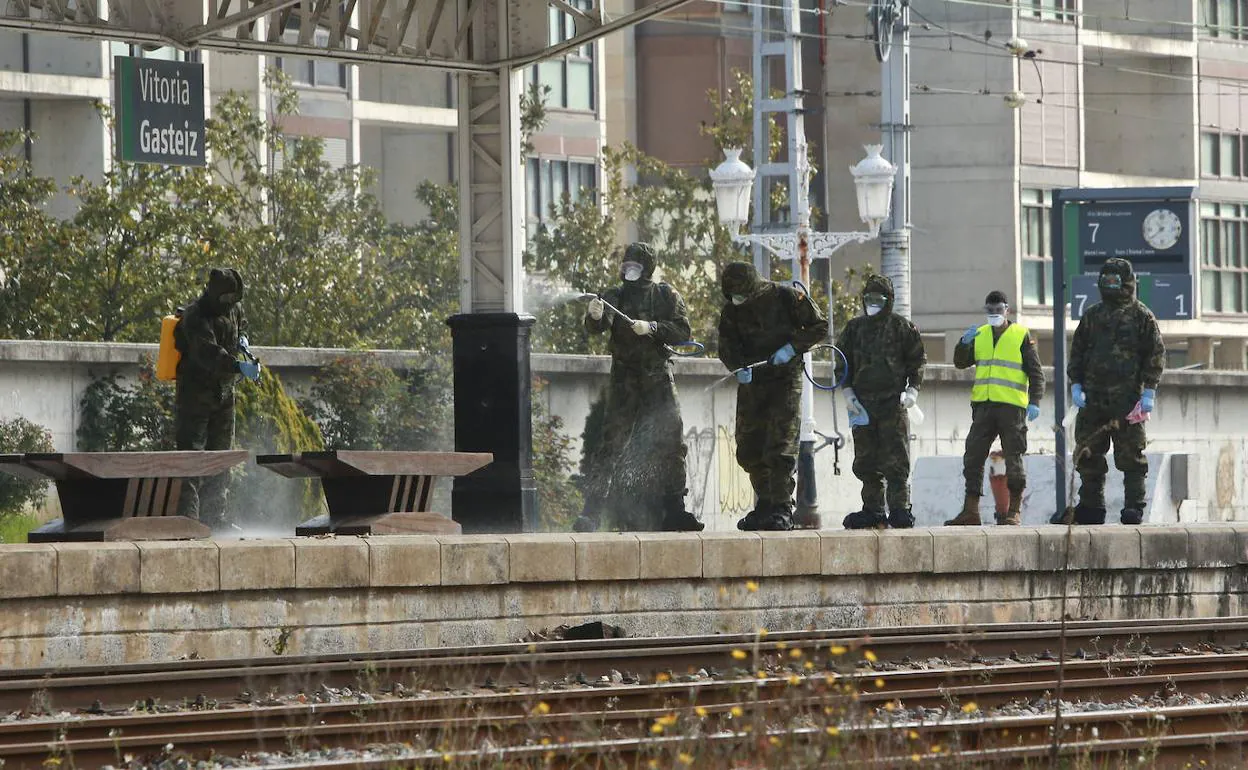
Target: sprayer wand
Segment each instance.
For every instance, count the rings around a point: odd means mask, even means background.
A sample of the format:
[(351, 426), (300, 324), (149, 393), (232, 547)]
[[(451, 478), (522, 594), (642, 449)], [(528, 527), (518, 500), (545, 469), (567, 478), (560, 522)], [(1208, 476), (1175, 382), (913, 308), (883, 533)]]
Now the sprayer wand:
[[(704, 346), (700, 343), (691, 340), (673, 345), (663, 344), (664, 348), (674, 355), (685, 357), (695, 356), (704, 352)], [(583, 299), (592, 300), (596, 299), (613, 312), (627, 324), (632, 325), (635, 321), (627, 315), (598, 295), (590, 293), (584, 293), (579, 298)]]

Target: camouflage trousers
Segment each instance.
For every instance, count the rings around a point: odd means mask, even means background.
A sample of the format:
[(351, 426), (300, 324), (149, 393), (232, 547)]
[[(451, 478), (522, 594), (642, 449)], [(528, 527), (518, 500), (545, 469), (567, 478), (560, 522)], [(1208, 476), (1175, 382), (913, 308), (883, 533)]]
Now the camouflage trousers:
[(586, 497), (583, 515), (602, 527), (627, 531), (657, 531), (663, 519), (665, 504), (675, 507), (677, 499), (682, 507), (686, 488), (686, 448), (674, 381), (669, 369), (651, 371), (617, 366), (613, 366), (607, 394), (601, 446), (587, 472)]
[(749, 476), (761, 510), (768, 507), (791, 507), (795, 485), (794, 474), (796, 470), (800, 421), (801, 369), (768, 377), (756, 375), (753, 382), (738, 386), (735, 431), (737, 463)]
[(884, 513), (886, 501), (888, 511), (904, 511), (910, 508), (910, 478), (909, 426), (906, 411), (895, 402), (886, 406), (865, 404), (870, 420), (868, 425), (853, 428), (854, 453), (853, 472), (861, 482), (863, 510), (878, 513)]
[(1027, 484), (1022, 456), (1027, 452), (1027, 435), (1026, 410), (1014, 405), (990, 402), (981, 402), (972, 404), (972, 423), (965, 440), (963, 467), (967, 495), (978, 496), (982, 495), (985, 462), (989, 456), (993, 442), (999, 436), (1005, 463), (1008, 489), (1014, 493), (1021, 493)]
[[(231, 388), (222, 399), (216, 393), (194, 388), (178, 387), (176, 396), (175, 431), (176, 449), (181, 450), (227, 450), (233, 448), (235, 399)], [(179, 514), (200, 520), (207, 526), (217, 529), (225, 524), (226, 495), (230, 475), (228, 471), (215, 476), (185, 479), (179, 505)]]
[(1096, 507), (1104, 507), (1104, 489), (1108, 466), (1106, 455), (1112, 443), (1115, 467), (1124, 474), (1125, 507), (1143, 509), (1146, 497), (1145, 483), (1149, 466), (1144, 453), (1147, 441), (1144, 423), (1132, 424), (1127, 422), (1123, 413), (1089, 405), (1078, 412), (1075, 427), (1075, 466), (1081, 480), (1079, 496), (1080, 504)]

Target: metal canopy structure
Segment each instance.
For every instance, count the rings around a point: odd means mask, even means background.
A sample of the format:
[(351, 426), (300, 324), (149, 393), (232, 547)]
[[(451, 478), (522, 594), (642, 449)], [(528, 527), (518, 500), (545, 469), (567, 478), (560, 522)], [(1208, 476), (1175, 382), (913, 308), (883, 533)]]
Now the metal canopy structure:
[[(460, 198), (460, 292), (462, 315), (450, 319), (454, 338), (456, 450), (490, 452), (497, 460), (490, 469), (456, 480), (453, 497), (456, 519), (470, 522), (464, 531), (520, 531), (535, 526), (536, 498), (531, 460), (531, 420), (528, 317), (523, 315), (524, 183), (520, 129), (521, 67), (563, 53), (692, 1), (658, 0), (611, 20), (602, 11), (603, 0), (261, 0), (0, 0), (0, 28), (117, 40), (148, 46), (318, 58), (357, 64), (396, 64), (458, 73), (457, 179)], [(552, 9), (572, 18), (573, 36), (551, 34)]]
[[(588, 11), (563, 0), (236, 0), (7, 0), (0, 7), (0, 28), (94, 37), (155, 47), (169, 46), (185, 50), (199, 49), (325, 58), (348, 63), (391, 63), (462, 72), (491, 72), (502, 66), (519, 67), (557, 55), (687, 3), (692, 0), (660, 0), (631, 13), (608, 19), (601, 9), (602, 0), (592, 0)], [(500, 25), (499, 14), (507, 16), (508, 52), (483, 55), (472, 46), (475, 31)], [(548, 30), (549, 9), (566, 12), (573, 20), (576, 34), (570, 39), (550, 46)]]

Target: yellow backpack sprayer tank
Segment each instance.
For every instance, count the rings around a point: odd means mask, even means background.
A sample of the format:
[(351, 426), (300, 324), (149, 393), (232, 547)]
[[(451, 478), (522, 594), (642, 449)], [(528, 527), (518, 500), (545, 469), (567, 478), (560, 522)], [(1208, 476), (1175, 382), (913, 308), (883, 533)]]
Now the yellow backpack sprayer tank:
[(172, 381), (176, 380), (177, 366), (180, 360), (180, 354), (175, 343), (175, 330), (181, 318), (180, 314), (173, 314), (162, 317), (160, 341), (156, 366), (156, 376), (159, 381)]

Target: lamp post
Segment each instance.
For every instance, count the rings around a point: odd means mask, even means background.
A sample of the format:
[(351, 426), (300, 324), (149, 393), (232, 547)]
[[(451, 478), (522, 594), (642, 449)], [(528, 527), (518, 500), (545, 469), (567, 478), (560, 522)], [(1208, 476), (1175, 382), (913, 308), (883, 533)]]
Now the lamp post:
[[(881, 224), (889, 217), (896, 167), (880, 155), (882, 145), (867, 145), (867, 156), (850, 169), (856, 187), (859, 215), (869, 230), (853, 232), (812, 232), (807, 190), (789, 191), (800, 204), (796, 210), (797, 226), (795, 233), (757, 234), (738, 232), (749, 220), (750, 200), (755, 172), (740, 157), (741, 150), (736, 148), (725, 149), (725, 161), (710, 172), (719, 219), (731, 232), (734, 243), (757, 244), (773, 255), (793, 261), (793, 277), (809, 287), (811, 259), (831, 258), (836, 250), (849, 243), (862, 243), (878, 237)], [(800, 442), (799, 447), (796, 520), (799, 525), (814, 528), (820, 527), (814, 469), (816, 431), (813, 388), (809, 378), (811, 358), (809, 352), (803, 356), (804, 377), (802, 381)], [(795, 160), (803, 186), (808, 185), (810, 172), (806, 157), (805, 146), (801, 146)], [(829, 329), (832, 334), (832, 314), (834, 299), (829, 291)], [(836, 441), (843, 441), (838, 432)]]

